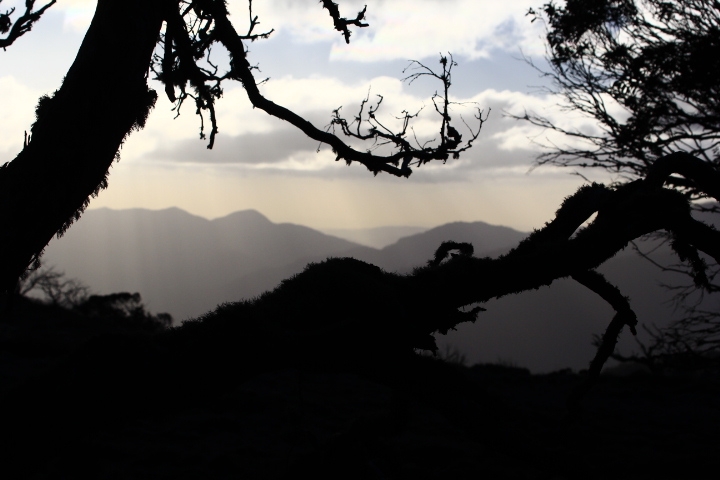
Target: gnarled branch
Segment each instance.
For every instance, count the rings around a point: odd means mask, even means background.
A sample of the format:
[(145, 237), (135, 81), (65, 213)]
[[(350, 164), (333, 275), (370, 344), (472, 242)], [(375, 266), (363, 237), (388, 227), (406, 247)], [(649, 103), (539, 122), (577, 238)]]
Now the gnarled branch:
[[(553, 220), (531, 235), (514, 249), (497, 259), (477, 258), (470, 255), (456, 255), (443, 262), (448, 250), (461, 244), (446, 242), (439, 250), (440, 261), (430, 261), (428, 266), (416, 269), (407, 279), (407, 286), (403, 294), (412, 299), (414, 327), (426, 333), (447, 331), (469, 318), (458, 315), (457, 308), (549, 285), (557, 279), (570, 277), (596, 292), (614, 308), (616, 313), (605, 334), (597, 354), (591, 363), (589, 382), (578, 389), (574, 402), (587, 390), (613, 352), (620, 331), (625, 324), (634, 329), (637, 321), (628, 302), (615, 287), (593, 271), (635, 239), (652, 232), (665, 231), (682, 238), (689, 246), (720, 260), (720, 232), (708, 225), (693, 218), (688, 198), (676, 191), (658, 186), (656, 179), (660, 172), (651, 172), (648, 178), (612, 188), (597, 184), (586, 186), (564, 201)], [(597, 217), (586, 227), (581, 227), (595, 212)], [(696, 180), (694, 172), (684, 172), (692, 181)], [(664, 162), (659, 162), (658, 169), (664, 169)]]
[[(418, 165), (434, 160), (446, 161), (450, 157), (459, 158), (460, 153), (470, 149), (487, 117), (479, 108), (476, 114), (477, 128), (473, 129), (461, 118), (469, 132), (465, 143), (456, 128), (450, 124), (451, 118), (449, 110), (454, 103), (449, 100), (448, 91), (451, 84), (451, 70), (455, 63), (451, 58), (441, 57), (442, 73), (437, 73), (418, 62), (413, 62), (421, 71), (406, 77), (411, 81), (421, 76), (429, 75), (443, 82), (444, 95), (433, 96), (436, 110), (441, 117), (440, 140), (436, 146), (420, 145), (414, 146), (406, 139), (410, 120), (416, 116), (403, 111), (402, 129), (398, 132), (386, 127), (375, 115), (382, 101), (382, 96), (374, 107), (369, 107), (368, 117), (363, 117), (363, 110), (369, 99), (365, 99), (361, 104), (361, 112), (351, 123), (340, 116), (340, 109), (335, 110), (328, 129), (322, 130), (291, 110), (273, 102), (260, 93), (253, 71), (258, 69), (249, 63), (244, 41), (267, 37), (272, 31), (256, 35), (252, 31), (259, 22), (250, 13), (250, 27), (247, 35), (240, 35), (228, 18), (228, 13), (223, 1), (209, 0), (205, 2), (188, 1), (188, 6), (183, 12), (169, 12), (164, 44), (165, 54), (154, 58), (160, 69), (153, 67), (158, 78), (165, 83), (166, 93), (173, 102), (175, 98), (175, 85), (182, 90), (176, 105), (177, 111), (188, 96), (194, 98), (201, 121), (201, 138), (205, 138), (202, 112), (206, 110), (210, 112), (211, 128), (208, 148), (212, 148), (218, 130), (214, 112), (214, 103), (222, 94), (221, 83), (232, 78), (242, 83), (253, 106), (291, 124), (313, 139), (331, 147), (338, 160), (361, 163), (375, 174), (382, 172), (408, 177), (412, 172), (410, 166), (414, 161)], [(230, 70), (221, 75), (216, 68), (208, 69), (199, 67), (196, 62), (204, 57), (208, 60), (210, 50), (213, 43), (221, 43), (231, 55)], [(372, 146), (392, 145), (394, 151), (387, 155), (379, 155), (370, 150), (362, 151), (353, 148), (329, 130), (338, 127), (347, 137), (374, 142)], [(336, 23), (349, 39), (348, 25), (363, 26), (364, 10), (353, 21), (340, 17), (336, 4), (323, 1), (323, 6), (329, 10)], [(186, 14), (192, 25), (188, 28), (181, 24)], [(196, 93), (189, 94), (184, 87), (188, 82)], [(360, 131), (362, 123), (370, 124), (367, 133)]]
[(628, 298), (623, 296), (618, 288), (607, 281), (603, 275), (593, 269), (585, 272), (577, 272), (571, 276), (574, 280), (596, 293), (612, 307), (616, 313), (601, 340), (596, 355), (590, 363), (587, 379), (577, 387), (568, 400), (568, 405), (572, 411), (577, 409), (582, 398), (597, 380), (605, 363), (612, 355), (623, 327), (627, 325), (633, 335), (637, 334), (636, 328), (637, 322), (636, 315), (630, 306)]

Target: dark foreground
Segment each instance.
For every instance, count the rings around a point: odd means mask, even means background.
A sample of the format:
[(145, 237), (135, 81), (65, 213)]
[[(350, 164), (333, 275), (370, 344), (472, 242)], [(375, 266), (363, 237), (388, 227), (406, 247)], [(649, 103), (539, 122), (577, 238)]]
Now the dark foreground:
[(534, 376), (521, 369), (492, 365), (464, 367), (420, 356), (375, 360), (372, 350), (353, 363), (334, 350), (311, 344), (306, 355), (256, 329), (247, 338), (229, 330), (221, 337), (191, 327), (173, 335), (140, 333), (120, 324), (93, 322), (56, 314), (51, 321), (39, 314), (33, 321), (0, 323), (0, 401), (2, 478), (196, 479), (255, 478), (366, 478), (611, 479), (716, 478), (720, 465), (720, 383), (716, 377), (662, 376), (606, 377), (588, 394), (579, 413), (570, 415), (564, 403), (582, 376), (568, 372)]

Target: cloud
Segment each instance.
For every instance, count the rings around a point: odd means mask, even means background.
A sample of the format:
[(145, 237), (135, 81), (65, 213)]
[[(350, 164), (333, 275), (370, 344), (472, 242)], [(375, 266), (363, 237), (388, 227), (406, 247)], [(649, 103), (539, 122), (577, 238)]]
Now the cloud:
[[(488, 90), (476, 96), (476, 100), (481, 102), (490, 97), (499, 102), (503, 112), (514, 115), (521, 116), (525, 113), (546, 118), (552, 124), (567, 131), (577, 131), (589, 135), (603, 135), (597, 122), (586, 115), (568, 108), (564, 98), (560, 95), (548, 93), (537, 95), (530, 95), (517, 92)], [(585, 139), (568, 136), (550, 129), (546, 129), (533, 125), (529, 122), (507, 119), (502, 129), (493, 134), (502, 149), (509, 150), (524, 148), (530, 143), (534, 144), (537, 149), (555, 146), (565, 148), (592, 148), (592, 144)], [(607, 98), (605, 105), (608, 112), (617, 118), (622, 118), (627, 115), (622, 106)]]
[[(428, 65), (435, 67), (438, 49), (447, 49), (471, 57), (481, 57), (494, 48), (508, 48), (529, 35), (524, 14), (526, 3), (510, 0), (499, 6), (482, 2), (459, 0), (374, 1), (368, 4), (370, 28), (357, 30), (350, 46), (346, 46), (339, 33), (332, 29), (331, 19), (315, 0), (267, 0), (253, 3), (253, 13), (260, 15), (261, 26), (289, 32), (295, 42), (320, 43), (334, 42), (330, 57), (356, 62), (430, 56), (436, 60)], [(199, 122), (192, 104), (185, 105), (181, 116), (176, 119), (170, 103), (162, 94), (162, 86), (153, 82), (161, 97), (145, 129), (132, 135), (121, 151), (124, 161), (234, 166), (241, 168), (291, 174), (325, 175), (337, 172), (334, 156), (326, 145), (316, 154), (317, 144), (292, 127), (252, 107), (241, 84), (227, 85), (223, 97), (216, 106), (220, 131), (213, 151), (207, 151), (205, 142), (198, 139)], [(413, 123), (413, 132), (421, 142), (438, 138), (439, 120), (430, 96), (443, 85), (424, 79), (410, 86), (398, 78), (379, 75), (348, 81), (333, 77), (335, 65), (331, 62), (317, 72), (301, 77), (290, 75), (273, 78), (259, 88), (268, 98), (296, 112), (321, 129), (328, 125), (333, 110), (343, 105), (342, 114), (350, 120), (357, 113), (361, 100), (368, 96), (373, 103), (382, 95), (384, 99), (377, 117), (391, 129), (398, 131), (403, 110), (420, 113)], [(449, 161), (447, 165), (425, 165), (421, 171), (437, 173), (436, 178), (446, 180), (459, 179), (468, 172), (496, 170), (509, 172), (516, 168), (529, 166), (535, 148), (528, 139), (541, 133), (535, 128), (503, 117), (501, 112), (529, 106), (533, 110), (549, 109), (558, 101), (548, 96), (540, 97), (517, 92), (488, 89), (475, 93), (466, 88), (464, 97), (452, 100), (469, 103), (465, 107), (457, 106), (452, 113), (454, 122), (466, 137), (470, 134), (460, 122), (460, 115), (473, 127), (473, 108), (492, 109), (491, 115), (473, 149), (465, 153), (460, 161)], [(95, 0), (67, 0), (58, 5), (68, 20), (94, 11)], [(247, 17), (247, 2), (232, 0), (229, 4), (239, 31)], [(344, 16), (353, 16), (365, 3), (344, 0), (338, 3)], [(15, 82), (13, 96), (31, 96), (33, 104), (39, 96)], [(22, 109), (29, 119), (9, 118), (8, 124), (30, 126), (33, 109)], [(12, 140), (5, 133), (0, 141), (21, 146), (22, 132)], [(355, 148), (362, 150), (370, 146), (353, 142)], [(361, 48), (369, 48), (370, 56), (363, 56)], [(366, 175), (363, 167), (352, 169)], [(397, 44), (398, 51), (389, 48)]]
[[(487, 57), (494, 48), (516, 51), (520, 45), (527, 53), (533, 53), (542, 44), (538, 40), (543, 28), (536, 23), (532, 25), (525, 15), (529, 6), (525, 0), (506, 0), (502, 2), (480, 2), (473, 0), (343, 0), (338, 2), (343, 17), (352, 18), (367, 4), (367, 28), (352, 27), (353, 36), (350, 45), (346, 45), (341, 33), (334, 30), (330, 16), (317, 0), (266, 0), (253, 3), (253, 15), (257, 15), (261, 22), (256, 31), (266, 31), (274, 28), (278, 32), (288, 32), (300, 43), (332, 42), (331, 58), (364, 62), (395, 59), (424, 58), (437, 55), (438, 51), (448, 51), (471, 58)], [(83, 33), (89, 25), (97, 5), (97, 0), (64, 0), (51, 8), (65, 15), (65, 29)], [(243, 32), (247, 28), (248, 4), (245, 0), (229, 0), (228, 7), (237, 30)]]
[[(260, 111), (239, 109), (234, 111), (246, 128), (254, 124), (249, 118), (257, 119), (264, 127), (255, 129), (245, 128), (233, 135), (225, 133), (223, 125), (213, 150), (206, 150), (206, 142), (187, 137), (174, 140), (160, 138), (171, 130), (166, 127), (152, 128), (155, 147), (145, 151), (141, 158), (146, 161), (174, 164), (214, 165), (249, 171), (296, 176), (313, 176), (327, 178), (339, 176), (343, 178), (367, 177), (367, 170), (358, 164), (343, 170), (344, 162), (338, 164), (328, 146), (322, 145), (318, 154), (318, 143), (308, 138), (296, 128), (272, 118)], [(416, 181), (433, 183), (467, 181), (470, 175), (480, 174), (498, 177), (522, 175), (528, 172), (538, 149), (526, 137), (539, 134), (526, 126), (518, 127), (518, 122), (502, 115), (502, 111), (530, 101), (534, 106), (552, 103), (553, 99), (540, 99), (517, 92), (494, 90), (490, 89), (459, 101), (474, 102), (492, 111), (472, 149), (462, 154), (459, 160), (449, 159), (446, 164), (435, 162), (414, 169)], [(360, 85), (336, 84), (336, 80), (322, 77), (299, 79), (287, 77), (271, 88), (272, 82), (267, 86), (269, 98), (297, 111), (300, 115), (321, 127), (329, 121), (329, 109), (318, 108), (321, 105), (336, 105), (349, 98), (356, 98), (365, 92)], [(420, 99), (409, 94), (398, 81), (381, 78), (378, 83), (389, 87), (387, 116), (393, 119), (390, 112), (399, 111), (403, 102), (419, 103)], [(417, 127), (420, 135), (436, 136), (439, 118), (420, 118)], [(369, 145), (354, 143), (355, 149), (364, 150)], [(228, 120), (232, 121), (232, 106), (227, 106)], [(426, 108), (429, 117), (438, 117), (431, 108)], [(327, 95), (310, 95), (311, 91), (327, 93)], [(471, 135), (465, 128), (460, 128), (462, 135)], [(356, 110), (349, 104), (348, 117)], [(471, 116), (467, 114), (466, 118), (471, 125)], [(455, 125), (460, 125), (458, 114)]]
[[(0, 105), (4, 105), (0, 112), (0, 152), (7, 152), (8, 156), (14, 157), (23, 148), (24, 132), (29, 132), (32, 124), (35, 120), (34, 107), (42, 92), (30, 88), (24, 85), (11, 76), (1, 76), (0, 81)], [(0, 164), (12, 159), (10, 158), (0, 158)]]
[[(494, 49), (517, 52), (520, 47), (528, 54), (541, 54), (544, 50), (541, 38), (543, 31), (539, 22), (533, 23), (525, 16), (529, 6), (525, 0), (507, 0), (503, 2), (479, 2), (475, 0), (405, 0), (345, 1), (339, 2), (341, 15), (352, 19), (367, 3), (367, 28), (351, 27), (353, 33), (349, 46), (340, 33), (334, 30), (328, 12), (322, 9), (316, 0), (272, 0), (253, 5), (253, 14), (258, 14), (265, 29), (275, 28), (278, 32), (289, 33), (300, 43), (332, 42), (331, 60), (370, 62), (412, 58), (421, 59), (435, 56), (440, 52), (448, 52), (471, 59), (489, 56)], [(246, 7), (240, 2), (231, 2), (231, 9), (236, 19), (247, 17)]]
[(53, 10), (63, 12), (64, 16), (64, 29), (77, 33), (84, 33), (89, 26), (96, 9), (97, 0), (64, 0), (50, 8)]
[[(369, 104), (365, 106), (365, 115), (371, 103), (375, 107), (381, 95), (384, 100), (376, 115), (387, 127), (396, 131), (400, 129), (402, 121), (397, 119), (405, 109), (412, 114), (422, 110), (413, 124), (418, 135), (433, 138), (437, 136), (440, 118), (432, 106), (431, 94), (442, 84), (430, 85), (423, 89), (411, 88), (397, 78), (378, 77), (365, 81), (346, 83), (336, 78), (316, 74), (302, 78), (297, 78), (290, 75), (270, 81), (261, 86), (261, 91), (268, 99), (297, 113), (313, 123), (317, 128), (324, 129), (330, 122), (333, 110), (341, 107), (341, 115), (351, 121), (358, 112), (363, 99), (369, 98)], [(230, 84), (216, 105), (219, 129), (222, 136), (234, 136), (248, 134), (262, 134), (277, 130), (284, 122), (252, 107), (242, 86)], [(182, 113), (177, 120), (168, 100), (161, 94), (159, 101), (144, 131), (170, 139), (176, 140), (196, 136), (200, 122), (195, 114), (192, 103), (183, 106)], [(473, 107), (458, 107), (456, 111), (472, 115)], [(162, 92), (162, 85), (153, 83), (153, 88)]]
[[(345, 177), (366, 176), (367, 172), (359, 165), (345, 171), (339, 170), (329, 146), (323, 145), (317, 154), (318, 143), (308, 138), (294, 127), (251, 106), (242, 86), (235, 86), (226, 90), (217, 107), (220, 131), (213, 150), (205, 149), (207, 142), (196, 139), (199, 122), (191, 108), (186, 108), (181, 118), (173, 120), (170, 103), (162, 97), (145, 130), (133, 136), (123, 151), (123, 158), (179, 165), (213, 165), (250, 171), (264, 171), (274, 174), (328, 177), (338, 175)], [(467, 139), (472, 134), (462, 122), (476, 130), (477, 124), (473, 117), (476, 107), (490, 114), (472, 149), (464, 153), (460, 160), (449, 160), (445, 166), (437, 162), (414, 169), (423, 180), (433, 182), (464, 181), (469, 174), (480, 172), (491, 175), (525, 175), (539, 150), (532, 140), (549, 136), (542, 129), (507, 117), (502, 112), (522, 113), (523, 108), (545, 114), (558, 121), (566, 121), (557, 107), (558, 98), (551, 95), (534, 95), (508, 90), (485, 89), (470, 96), (452, 99), (458, 103), (451, 112), (453, 123)], [(313, 74), (299, 79), (291, 75), (271, 80), (261, 86), (262, 92), (271, 100), (294, 111), (322, 130), (330, 123), (332, 110), (342, 105), (342, 115), (351, 121), (356, 114), (361, 100), (367, 96), (376, 101), (376, 94), (383, 95), (384, 100), (376, 118), (395, 131), (401, 127), (398, 118), (403, 110), (421, 112), (411, 125), (420, 142), (437, 139), (440, 119), (429, 96), (435, 91), (431, 84), (409, 85), (396, 78), (383, 76), (348, 83), (324, 74)], [(359, 151), (373, 146), (341, 137)], [(390, 151), (377, 150), (377, 154), (386, 154)]]
[(177, 142), (171, 143), (169, 147), (161, 148), (146, 154), (144, 158), (171, 162), (188, 163), (270, 165), (303, 155), (307, 153), (315, 153), (318, 144), (307, 137), (300, 131), (293, 127), (284, 125), (274, 131), (260, 133), (246, 133), (241, 135), (231, 136), (219, 135), (212, 151), (206, 148), (207, 142), (196, 139), (185, 139)]

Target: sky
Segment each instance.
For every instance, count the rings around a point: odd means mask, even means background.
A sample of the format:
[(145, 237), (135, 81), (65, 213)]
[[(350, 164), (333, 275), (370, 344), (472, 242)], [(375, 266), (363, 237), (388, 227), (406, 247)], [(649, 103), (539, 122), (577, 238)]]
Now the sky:
[[(557, 97), (542, 90), (548, 81), (522, 59), (526, 57), (542, 68), (544, 64), (543, 25), (525, 16), (528, 8), (541, 6), (537, 0), (366, 0), (362, 2), (337, 0), (342, 16), (353, 17), (366, 3), (368, 28), (354, 28), (349, 46), (332, 26), (332, 19), (316, 0), (254, 0), (252, 13), (259, 16), (261, 30), (275, 29), (269, 39), (250, 43), (249, 61), (259, 66), (258, 78), (270, 78), (260, 89), (266, 97), (304, 116), (320, 128), (328, 124), (333, 110), (339, 107), (351, 118), (365, 96), (385, 98), (377, 116), (390, 125), (402, 111), (422, 111), (413, 127), (420, 140), (431, 140), (439, 127), (437, 115), (433, 115), (431, 96), (441, 85), (422, 78), (411, 84), (402, 81), (410, 59), (438, 69), (440, 54), (451, 53), (456, 62), (450, 96), (458, 105), (452, 113), (472, 123), (474, 105), (489, 114), (475, 146), (458, 160), (424, 165), (407, 178), (371, 174), (361, 165), (336, 162), (329, 147), (320, 147), (284, 122), (252, 108), (240, 84), (228, 85), (217, 105), (219, 133), (212, 151), (199, 138), (199, 122), (190, 104), (185, 105), (179, 118), (157, 82), (150, 82), (160, 96), (144, 130), (133, 133), (122, 147), (120, 160), (112, 166), (108, 188), (91, 201), (90, 207), (161, 209), (174, 206), (207, 218), (217, 218), (239, 210), (256, 209), (273, 221), (297, 223), (319, 229), (366, 228), (389, 225), (430, 227), (453, 221), (483, 221), (528, 231), (549, 221), (563, 199), (574, 192), (584, 181), (567, 169), (532, 166), (541, 144), (567, 141), (505, 115), (528, 110), (578, 128), (593, 128), (585, 119), (562, 110)], [(0, 55), (0, 163), (12, 160), (22, 147), (25, 131), (31, 130), (37, 98), (58, 88), (76, 53), (94, 12), (96, 0), (57, 0), (32, 30)], [(232, 20), (238, 31), (246, 31), (248, 23), (247, 0), (228, 0)], [(22, 7), (23, 1), (5, 0), (0, 8)]]

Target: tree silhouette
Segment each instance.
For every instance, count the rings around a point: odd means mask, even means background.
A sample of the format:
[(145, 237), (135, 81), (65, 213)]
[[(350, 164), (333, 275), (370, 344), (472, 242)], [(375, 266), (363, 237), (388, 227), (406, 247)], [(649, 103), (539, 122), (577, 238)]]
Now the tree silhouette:
[[(599, 374), (625, 325), (634, 333), (637, 320), (630, 301), (595, 269), (639, 237), (662, 230), (670, 234), (679, 257), (690, 259), (698, 284), (709, 280), (701, 253), (720, 263), (720, 232), (692, 215), (693, 195), (720, 200), (720, 173), (713, 163), (689, 153), (663, 151), (626, 183), (585, 185), (563, 202), (553, 219), (508, 253), (495, 259), (474, 257), (472, 245), (449, 241), (441, 244), (427, 264), (403, 276), (354, 259), (332, 259), (313, 265), (255, 300), (224, 305), (198, 319), (165, 331), (170, 317), (148, 315), (138, 294), (123, 293), (89, 297), (77, 307), (90, 317), (107, 315), (124, 323), (135, 320), (151, 335), (105, 335), (83, 345), (56, 368), (3, 396), (0, 442), (4, 468), (33, 477), (64, 475), (63, 464), (81, 458), (83, 474), (103, 462), (116, 466), (150, 441), (145, 438), (117, 460), (98, 451), (70, 451), (97, 439), (99, 434), (149, 419), (161, 419), (176, 436), (166, 410), (213, 408), (224, 426), (226, 405), (253, 413), (257, 398), (226, 396), (254, 374), (290, 368), (325, 373), (359, 373), (393, 386), (391, 411), (370, 422), (354, 417), (349, 447), (387, 443), (383, 437), (365, 435), (364, 424), (375, 423), (405, 432), (414, 427), (406, 418), (427, 416), (404, 399), (416, 397), (443, 404), (442, 415), (456, 412), (459, 436), (469, 427), (490, 444), (504, 431), (510, 417), (493, 403), (471, 403), (465, 387), (447, 367), (417, 368), (430, 361), (413, 353), (415, 349), (437, 351), (433, 333), (445, 333), (463, 322), (474, 321), (485, 301), (541, 287), (568, 276), (595, 293), (616, 311), (590, 365), (588, 379), (569, 400), (574, 407)], [(371, 172), (408, 176), (412, 167), (462, 154), (477, 137), (484, 118), (477, 112), (478, 127), (459, 130), (449, 114), (452, 57), (441, 57), (441, 73), (414, 62), (408, 80), (429, 76), (443, 83), (443, 93), (432, 100), (440, 120), (438, 141), (423, 144), (405, 139), (413, 114), (405, 114), (399, 133), (386, 128), (377, 114), (380, 104), (365, 99), (357, 116), (348, 121), (336, 110), (326, 131), (261, 95), (244, 45), (271, 32), (254, 33), (258, 18), (251, 16), (247, 34), (237, 34), (222, 0), (101, 0), (76, 59), (59, 90), (38, 102), (36, 123), (17, 158), (0, 168), (0, 287), (11, 291), (54, 234), (60, 234), (81, 215), (91, 197), (107, 186), (107, 172), (126, 136), (143, 126), (158, 95), (146, 86), (150, 69), (164, 83), (166, 95), (178, 104), (192, 100), (201, 119), (201, 136), (206, 136), (205, 115), (209, 116), (208, 147), (212, 147), (218, 133), (214, 107), (225, 81), (241, 81), (255, 107), (290, 123), (312, 138), (331, 146), (338, 159), (364, 164)], [(547, 417), (563, 439), (538, 452), (556, 476), (558, 446), (615, 444), (609, 432), (585, 445), (574, 427)], [(456, 459), (448, 453), (445, 428), (431, 413), (432, 429), (421, 429), (423, 457)], [(534, 436), (532, 447), (548, 440), (531, 417), (529, 434), (516, 437), (511, 428), (507, 452), (500, 461), (526, 462), (531, 452), (519, 444)], [(323, 0), (337, 31), (350, 42), (351, 27), (364, 28), (364, 9), (353, 18), (342, 17), (337, 4)], [(231, 54), (230, 70), (221, 73), (207, 58), (213, 44), (219, 43)], [(332, 128), (351, 138), (385, 146), (386, 150), (359, 150), (346, 143)], [(318, 466), (344, 456), (312, 456), (306, 469), (317, 476)], [(441, 430), (444, 444), (436, 451), (426, 446), (425, 437)], [(211, 457), (211, 463), (238, 465), (244, 457)], [(143, 458), (140, 467), (172, 457)], [(343, 441), (335, 430), (327, 443), (334, 446)], [(570, 457), (567, 461), (582, 464), (583, 475), (592, 464)], [(188, 426), (205, 418), (192, 412)], [(221, 442), (233, 442), (223, 426)], [(677, 185), (690, 186), (694, 195), (676, 189)], [(300, 381), (292, 395), (302, 396)], [(198, 457), (194, 436), (191, 457)], [(313, 438), (309, 429), (300, 438)], [(248, 440), (264, 444), (264, 437)], [(374, 468), (373, 477), (385, 475)], [(360, 389), (345, 390), (345, 397)], [(617, 473), (616, 463), (606, 467)]]
[(162, 331), (172, 326), (172, 318), (170, 314), (166, 313), (152, 314), (147, 311), (139, 293), (120, 292), (106, 295), (91, 295), (75, 306), (74, 310), (90, 318), (98, 318), (108, 321), (116, 321), (132, 325), (139, 329), (155, 332)]
[[(565, 135), (570, 145), (546, 144), (547, 150), (538, 157), (538, 164), (600, 168), (629, 179), (645, 177), (657, 159), (675, 151), (689, 152), (717, 170), (720, 163), (720, 108), (717, 80), (720, 70), (720, 3), (709, 0), (670, 2), (655, 0), (570, 0), (562, 7), (553, 2), (546, 3), (540, 11), (529, 10), (532, 21), (541, 20), (547, 23), (547, 55), (551, 71), (542, 73), (554, 83), (549, 92), (563, 97), (563, 109), (578, 112), (594, 121), (595, 131), (568, 128), (545, 117), (526, 112), (514, 117)], [(689, 285), (670, 286), (685, 317), (665, 328), (648, 328), (653, 342), (648, 346), (640, 344), (646, 359), (631, 357), (654, 365), (666, 363), (672, 356), (715, 357), (718, 351), (718, 343), (712, 340), (720, 330), (720, 315), (697, 304), (697, 297), (720, 290), (714, 279), (719, 269), (716, 264), (709, 271), (701, 264), (705, 261), (691, 252), (683, 253), (683, 245), (675, 238), (657, 235), (675, 249), (685, 265), (658, 265), (661, 269), (685, 272), (692, 280)], [(697, 175), (671, 175), (667, 183), (695, 200), (707, 199), (707, 189), (697, 186)], [(697, 210), (718, 211), (717, 203), (694, 204)], [(640, 254), (652, 261), (649, 255), (635, 246)]]
[(44, 301), (56, 306), (72, 309), (85, 302), (89, 294), (89, 288), (77, 280), (65, 278), (64, 272), (57, 271), (52, 267), (42, 267), (31, 272), (18, 283), (17, 294), (23, 296), (27, 296), (32, 292), (41, 293)]
[[(451, 80), (452, 58), (442, 58), (442, 73), (437, 74), (420, 64), (422, 71), (411, 74), (409, 80), (429, 74), (443, 83), (445, 96), (436, 96), (436, 109), (441, 119), (439, 142), (419, 144), (406, 139), (407, 128), (414, 115), (405, 112), (404, 128), (398, 133), (386, 128), (375, 115), (381, 101), (348, 123), (336, 110), (329, 130), (320, 129), (302, 117), (264, 97), (260, 92), (247, 56), (246, 43), (268, 36), (272, 32), (254, 33), (258, 23), (249, 0), (250, 20), (247, 33), (239, 34), (230, 19), (223, 0), (163, 0), (141, 1), (99, 0), (93, 19), (75, 60), (62, 85), (53, 95), (41, 98), (36, 110), (37, 118), (22, 150), (14, 160), (0, 168), (0, 250), (0, 285), (4, 291), (12, 290), (17, 280), (30, 265), (36, 264), (44, 248), (54, 235), (60, 235), (82, 214), (90, 199), (107, 186), (107, 173), (123, 141), (134, 130), (142, 128), (158, 94), (147, 86), (148, 70), (152, 70), (165, 86), (165, 93), (178, 110), (187, 99), (193, 100), (201, 122), (201, 138), (205, 138), (205, 113), (209, 116), (208, 148), (212, 148), (218, 130), (215, 114), (215, 101), (221, 97), (223, 82), (240, 81), (254, 107), (290, 123), (312, 138), (330, 146), (339, 159), (363, 164), (375, 174), (385, 172), (399, 176), (410, 176), (413, 165), (456, 157), (470, 146), (479, 133), (483, 120), (481, 112), (476, 113), (478, 126), (466, 133), (465, 141), (451, 122), (447, 92)], [(331, 1), (322, 1), (322, 7), (328, 10), (335, 28), (349, 41), (351, 27), (365, 27), (363, 9), (353, 20), (340, 16), (339, 7)], [(230, 53), (230, 69), (220, 73), (210, 59), (210, 51), (219, 43)], [(372, 142), (371, 149), (357, 150), (334, 133), (334, 127), (355, 138)], [(372, 149), (378, 145), (391, 147), (388, 155)], [(153, 54), (159, 45), (163, 54)]]
[[(372, 106), (366, 98), (354, 120), (348, 121), (336, 110), (326, 131), (260, 94), (245, 43), (265, 37), (272, 32), (255, 33), (258, 21), (251, 13), (247, 33), (238, 35), (222, 0), (101, 0), (77, 56), (60, 89), (39, 102), (31, 136), (16, 159), (0, 168), (0, 279), (5, 289), (12, 289), (23, 272), (37, 259), (52, 236), (62, 234), (82, 213), (91, 197), (107, 186), (107, 172), (126, 136), (143, 126), (158, 95), (147, 86), (148, 70), (152, 70), (165, 85), (165, 94), (180, 106), (191, 99), (201, 120), (201, 137), (205, 137), (205, 115), (209, 116), (208, 148), (212, 147), (217, 133), (215, 102), (221, 97), (223, 81), (241, 81), (254, 107), (290, 123), (312, 138), (330, 146), (339, 159), (364, 165), (374, 174), (382, 172), (408, 177), (415, 166), (459, 156), (477, 138), (484, 119), (480, 111), (476, 112), (477, 128), (465, 127), (465, 140), (449, 115), (452, 57), (441, 57), (441, 73), (414, 61), (407, 81), (427, 76), (442, 82), (443, 93), (433, 96), (435, 110), (440, 118), (439, 140), (433, 143), (410, 142), (405, 136), (414, 115), (406, 113), (399, 133), (385, 127), (377, 114), (382, 98)], [(470, 245), (445, 242), (427, 266), (415, 270), (410, 276), (389, 279), (382, 298), (390, 298), (403, 314), (379, 326), (377, 334), (363, 335), (359, 345), (368, 350), (391, 351), (395, 348), (436, 350), (433, 332), (445, 332), (460, 323), (474, 319), (480, 308), (462, 312), (462, 307), (549, 284), (558, 278), (571, 277), (606, 300), (616, 312), (589, 371), (596, 378), (625, 324), (634, 331), (635, 317), (626, 298), (594, 269), (638, 237), (661, 230), (671, 233), (681, 258), (699, 258), (700, 252), (720, 261), (720, 233), (691, 215), (690, 197), (672, 188), (679, 174), (696, 193), (720, 200), (720, 175), (714, 165), (689, 154), (677, 152), (662, 157), (646, 167), (637, 181), (610, 187), (598, 184), (586, 186), (564, 201), (553, 220), (506, 255), (495, 260), (474, 257)], [(349, 41), (351, 26), (362, 28), (365, 9), (350, 19), (341, 16), (334, 2), (323, 1), (336, 29)], [(230, 53), (230, 67), (221, 73), (208, 58), (213, 45), (220, 44)], [(333, 129), (351, 138), (385, 146), (388, 150), (357, 150), (344, 141)], [(340, 288), (333, 302), (348, 306), (355, 292)], [(386, 278), (374, 271), (351, 262), (347, 268), (364, 272), (371, 278)], [(327, 300), (327, 294), (313, 290), (315, 305)], [(695, 261), (697, 278), (703, 280), (704, 264)], [(339, 269), (330, 269), (331, 283), (337, 281)], [(580, 228), (594, 214), (598, 216), (586, 227)]]
[[(548, 92), (559, 95), (564, 101), (563, 108), (579, 113), (593, 120), (596, 128), (592, 131), (567, 128), (547, 118), (531, 113), (516, 117), (563, 134), (573, 141), (569, 146), (547, 144), (548, 150), (539, 157), (538, 162), (565, 166), (598, 167), (631, 178), (644, 176), (655, 159), (676, 151), (686, 151), (713, 165), (718, 165), (720, 138), (720, 109), (717, 80), (720, 70), (720, 4), (711, 0), (693, 0), (678, 2), (655, 0), (570, 0), (562, 7), (553, 2), (546, 3), (540, 11), (530, 10), (532, 21), (541, 20), (547, 23), (546, 43), (550, 71), (541, 71), (553, 84)], [(671, 178), (680, 187), (694, 188), (678, 178)]]

